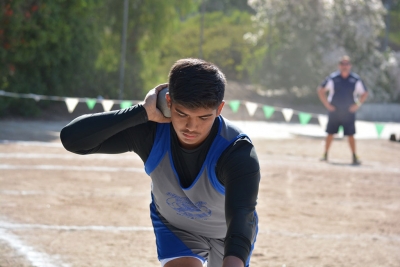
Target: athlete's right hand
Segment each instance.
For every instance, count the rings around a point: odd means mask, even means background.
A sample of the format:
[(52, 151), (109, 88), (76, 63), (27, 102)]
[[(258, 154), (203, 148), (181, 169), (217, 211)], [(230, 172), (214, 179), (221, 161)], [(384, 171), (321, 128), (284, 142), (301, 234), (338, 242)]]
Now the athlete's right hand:
[(328, 111), (332, 112), (336, 110), (335, 106), (332, 105), (328, 103), (326, 106), (326, 107), (328, 110)]
[(166, 82), (165, 84), (161, 84), (157, 86), (153, 89), (148, 92), (142, 104), (145, 109), (147, 113), (148, 120), (160, 123), (166, 123), (171, 122), (171, 118), (166, 118), (156, 106), (157, 100), (157, 96), (160, 91), (165, 88), (169, 86)]

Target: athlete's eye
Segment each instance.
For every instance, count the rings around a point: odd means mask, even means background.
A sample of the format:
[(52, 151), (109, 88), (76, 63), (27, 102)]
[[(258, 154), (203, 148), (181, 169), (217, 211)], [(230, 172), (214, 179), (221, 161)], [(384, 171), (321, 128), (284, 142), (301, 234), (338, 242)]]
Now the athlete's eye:
[(185, 117), (187, 115), (179, 112), (178, 111), (178, 115), (181, 117)]

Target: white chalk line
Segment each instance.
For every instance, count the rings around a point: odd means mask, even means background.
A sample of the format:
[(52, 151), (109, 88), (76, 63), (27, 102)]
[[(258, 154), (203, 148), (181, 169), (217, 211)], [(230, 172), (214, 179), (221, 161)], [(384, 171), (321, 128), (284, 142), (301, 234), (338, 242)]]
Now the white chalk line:
[(128, 172), (145, 173), (144, 168), (126, 167), (118, 167), (96, 166), (71, 166), (65, 165), (67, 166), (59, 165), (16, 165), (4, 164), (0, 164), (0, 169), (5, 170), (34, 170), (57, 171), (61, 170), (64, 171), (81, 171), (104, 172)]
[(270, 165), (274, 166), (278, 165), (285, 166), (294, 166), (305, 169), (322, 170), (330, 170), (335, 169), (335, 171), (339, 170), (341, 171), (361, 173), (369, 172), (373, 171), (378, 172), (384, 172), (400, 174), (400, 168), (385, 166), (380, 166), (376, 164), (370, 166), (369, 163), (362, 164), (358, 166), (353, 166), (349, 164), (345, 164), (337, 163), (336, 165), (333, 163), (319, 162), (316, 160), (309, 160), (300, 158), (298, 159), (289, 158), (287, 159), (275, 159), (272, 155), (270, 159), (259, 159), (260, 164), (265, 165)]
[(89, 192), (75, 192), (77, 191), (72, 192), (68, 192), (62, 191), (63, 192), (46, 191), (24, 190), (0, 190), (0, 195), (19, 196), (71, 196), (94, 197), (134, 197), (132, 196), (139, 197), (148, 196), (150, 191), (149, 189), (149, 192), (137, 192), (117, 193), (111, 193)]
[[(112, 161), (119, 161), (123, 160), (132, 161), (141, 161), (140, 157), (133, 153), (130, 155), (123, 156), (119, 155), (99, 154), (87, 155), (86, 156), (71, 154), (24, 153), (0, 153), (0, 158), (35, 159), (54, 159), (77, 160), (87, 160), (91, 161), (101, 159)], [(305, 157), (288, 156), (287, 159), (278, 159), (271, 155), (269, 158), (263, 157), (259, 159), (259, 163), (266, 165), (294, 165), (305, 168), (320, 169), (330, 169), (335, 167), (334, 165), (325, 163), (318, 162), (315, 158)], [(345, 171), (358, 172), (367, 172), (374, 171), (396, 173), (400, 173), (400, 168), (384, 166), (380, 166), (379, 163), (373, 162), (366, 163), (366, 164), (354, 167), (354, 166), (344, 164), (340, 165), (340, 169), (346, 168)], [(105, 168), (112, 168), (108, 171), (112, 172), (115, 171), (113, 167), (102, 167)], [(0, 168), (7, 169), (15, 169), (11, 167), (6, 167), (4, 166)], [(93, 167), (87, 167), (89, 171), (94, 171)], [(50, 167), (40, 167), (50, 169)], [(56, 169), (61, 167), (53, 167)], [(51, 166), (50, 164), (45, 166)], [(99, 171), (103, 171), (101, 168)]]
[(53, 147), (63, 147), (61, 143), (59, 142), (50, 142), (32, 141), (27, 141), (9, 140), (0, 140), (0, 144), (16, 144), (24, 146), (34, 146)]
[[(153, 227), (139, 226), (103, 226), (99, 225), (79, 226), (55, 225), (33, 224), (25, 224), (11, 223), (0, 221), (0, 229), (15, 230), (45, 230), (68, 231), (89, 231), (112, 232), (144, 232), (153, 231)], [(400, 242), (400, 235), (391, 235), (369, 234), (362, 234), (364, 233), (356, 234), (309, 234), (292, 232), (288, 231), (284, 231), (266, 230), (260, 229), (259, 232), (261, 234), (282, 236), (289, 237), (303, 238), (310, 239), (330, 239), (334, 240), (349, 239), (357, 240), (361, 239), (378, 240), (391, 241), (395, 241)]]
[(135, 153), (131, 153), (126, 155), (118, 154), (119, 155), (101, 154), (81, 155), (71, 154), (73, 153), (65, 154), (60, 154), (52, 153), (54, 154), (44, 153), (32, 153), (0, 153), (0, 158), (4, 158), (9, 159), (7, 158), (26, 159), (54, 159), (77, 160), (92, 160), (90, 161), (101, 159), (112, 160), (116, 161), (127, 160), (132, 161), (137, 160), (141, 160), (139, 156)]
[(69, 267), (69, 264), (62, 263), (58, 257), (52, 256), (42, 252), (35, 251), (32, 247), (27, 245), (22, 241), (15, 235), (6, 231), (0, 227), (0, 239), (6, 242), (10, 246), (17, 251), (17, 253), (25, 257), (33, 266), (38, 267)]
[(139, 226), (102, 226), (98, 225), (86, 226), (79, 226), (55, 225), (33, 224), (23, 224), (11, 223), (0, 221), (0, 229), (2, 228), (10, 230), (54, 230), (61, 231), (59, 230), (66, 231), (90, 231), (113, 232), (128, 232), (149, 231), (153, 231), (153, 227)]
[[(129, 155), (123, 155), (97, 154), (82, 156), (83, 155), (67, 154), (29, 153), (0, 153), (0, 158), (4, 158), (9, 159), (9, 158), (26, 159), (54, 159), (77, 160), (87, 160), (91, 161), (101, 159), (112, 161), (119, 161), (123, 160), (132, 161), (141, 161), (140, 157), (133, 153)], [(287, 158), (277, 158), (272, 155), (268, 157), (263, 157), (259, 159), (259, 163), (266, 165), (294, 165), (305, 168), (320, 169), (330, 169), (335, 167), (335, 165), (318, 162), (315, 158), (305, 157), (287, 156)], [(368, 162), (366, 164), (354, 167), (354, 166), (342, 164), (340, 167), (341, 169), (345, 168), (346, 171), (357, 172), (374, 171), (396, 173), (400, 173), (400, 168), (386, 166), (382, 166), (375, 162)], [(0, 169), (15, 169), (12, 167), (6, 167), (6, 165), (1, 165)], [(52, 166), (50, 165), (41, 165), (43, 166), (38, 168), (51, 170), (51, 167), (43, 167), (46, 166)], [(110, 168), (109, 171), (111, 172), (115, 171), (115, 167), (98, 167), (101, 168)], [(97, 167), (86, 167), (88, 171), (96, 171), (92, 169)], [(75, 167), (75, 170), (85, 170), (84, 167)], [(61, 167), (54, 167), (54, 169), (61, 169)], [(106, 169), (99, 169), (99, 171), (106, 171)], [(25, 169), (29, 167), (22, 167)], [(125, 171), (132, 171), (128, 169)]]
[[(19, 253), (26, 257), (27, 260), (37, 267), (56, 267), (58, 266), (69, 267), (69, 265), (61, 262), (55, 256), (51, 257), (44, 253), (35, 251), (33, 248), (25, 244), (16, 236), (6, 231), (7, 230), (45, 230), (68, 231), (90, 231), (113, 232), (153, 232), (153, 227), (137, 226), (86, 226), (76, 226), (54, 225), (32, 224), (23, 224), (11, 223), (0, 221), (0, 239), (5, 241)], [(393, 241), (400, 242), (400, 236), (398, 235), (361, 234), (307, 234), (283, 231), (261, 230), (258, 233), (263, 234), (288, 237), (296, 238), (311, 239), (341, 240), (345, 239), (358, 240), (367, 240), (374, 241), (378, 240), (385, 241)]]
[(359, 233), (361, 234), (308, 234), (292, 232), (285, 231), (263, 230), (265, 231), (258, 231), (265, 234), (270, 235), (289, 237), (299, 238), (312, 239), (316, 239), (339, 240), (345, 239), (358, 240), (372, 240), (393, 241), (400, 242), (400, 235), (396, 235), (390, 234), (392, 235), (369, 234)]

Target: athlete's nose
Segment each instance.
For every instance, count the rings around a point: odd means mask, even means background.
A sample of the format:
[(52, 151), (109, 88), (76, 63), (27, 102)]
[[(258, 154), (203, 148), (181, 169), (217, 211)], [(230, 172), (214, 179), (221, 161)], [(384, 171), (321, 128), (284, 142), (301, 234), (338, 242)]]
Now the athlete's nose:
[(194, 120), (190, 118), (187, 118), (186, 123), (186, 129), (190, 131), (196, 130), (194, 129), (196, 128)]

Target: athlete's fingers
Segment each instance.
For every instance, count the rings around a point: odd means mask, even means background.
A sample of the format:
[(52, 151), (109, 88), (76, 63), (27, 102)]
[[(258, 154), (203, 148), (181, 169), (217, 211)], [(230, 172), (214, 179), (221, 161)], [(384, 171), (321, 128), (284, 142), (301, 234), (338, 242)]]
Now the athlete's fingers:
[(155, 87), (155, 90), (157, 94), (163, 89), (167, 87), (168, 87), (168, 83), (163, 83), (165, 84), (161, 84)]

